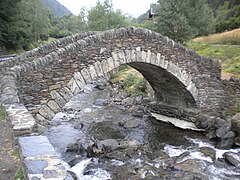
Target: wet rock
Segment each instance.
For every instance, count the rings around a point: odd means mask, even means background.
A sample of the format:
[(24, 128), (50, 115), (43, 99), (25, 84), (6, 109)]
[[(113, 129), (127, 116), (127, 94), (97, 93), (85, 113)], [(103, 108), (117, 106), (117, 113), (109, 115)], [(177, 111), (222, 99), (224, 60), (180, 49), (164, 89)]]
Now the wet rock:
[(82, 129), (84, 126), (85, 125), (81, 122), (74, 125), (75, 130), (76, 129)]
[(95, 139), (99, 140), (110, 139), (124, 139), (126, 137), (126, 133), (124, 132), (122, 127), (118, 127), (120, 126), (116, 123), (117, 124), (113, 124), (110, 122), (105, 122), (107, 121), (103, 122), (92, 123), (88, 129), (88, 133)]
[(78, 180), (76, 174), (75, 173), (71, 171), (67, 171), (67, 175), (66, 180)]
[(200, 128), (201, 129), (207, 129), (211, 127), (212, 126), (212, 122), (209, 118), (209, 117), (202, 115), (200, 115), (196, 117), (196, 119), (195, 123), (196, 127)]
[(145, 114), (144, 110), (140, 108), (135, 108), (137, 109), (133, 109), (133, 111), (131, 113), (132, 116), (141, 118), (141, 116), (142, 118)]
[(67, 146), (67, 153), (69, 151), (76, 152), (80, 154), (82, 154), (86, 152), (86, 150), (79, 140), (78, 140), (74, 143), (72, 143)]
[(132, 120), (128, 120), (128, 121), (124, 123), (124, 128), (135, 128), (139, 126), (140, 120), (138, 119), (130, 119)]
[(223, 127), (228, 127), (230, 129), (229, 125), (231, 125), (227, 123), (227, 121), (219, 117), (212, 117), (213, 124), (213, 128), (217, 129)]
[(71, 168), (72, 167), (81, 162), (82, 160), (82, 156), (78, 156), (74, 158), (69, 161), (68, 164)]
[(96, 88), (100, 90), (103, 90), (107, 88), (108, 84), (109, 83), (105, 80), (99, 80), (101, 81), (98, 81), (95, 83), (96, 85), (95, 89)]
[(93, 89), (98, 85), (94, 84), (86, 84), (83, 89), (85, 93), (86, 92), (90, 92), (94, 90)]
[(231, 118), (232, 128), (233, 131), (236, 132), (237, 135), (240, 136), (240, 113), (238, 113)]
[(186, 151), (184, 152), (178, 156), (176, 157), (175, 162), (180, 162), (184, 160), (184, 158), (190, 155), (190, 152), (188, 151)]
[(163, 161), (161, 160), (165, 160), (169, 158), (169, 155), (165, 152), (161, 150), (156, 150), (158, 151), (155, 151), (152, 153), (148, 155), (149, 159), (150, 159), (157, 163)]
[(240, 153), (227, 152), (223, 154), (223, 158), (224, 156), (227, 163), (228, 162), (230, 164), (235, 166), (236, 167), (240, 168)]
[(138, 105), (142, 104), (143, 98), (142, 96), (137, 96), (133, 99), (135, 100), (134, 104)]
[(232, 131), (227, 132), (222, 138), (221, 138), (219, 143), (218, 144), (218, 148), (225, 149), (229, 149), (234, 145), (235, 141), (235, 133)]
[(140, 144), (137, 140), (133, 139), (129, 139), (131, 140), (121, 140), (117, 141), (119, 142), (119, 147), (122, 148), (136, 147), (140, 145)]
[(206, 167), (204, 163), (199, 160), (190, 160), (192, 159), (188, 160), (178, 163), (172, 165), (172, 167), (174, 170), (183, 171), (191, 173), (196, 173), (202, 176), (203, 177), (205, 177), (202, 179), (208, 179), (207, 175), (205, 175), (205, 169)]
[(99, 141), (97, 144), (98, 147), (103, 147), (106, 152), (107, 150), (107, 152), (116, 150), (119, 146), (119, 142), (117, 140), (113, 139), (105, 139), (107, 140)]
[(206, 156), (212, 157), (210, 158), (213, 160), (217, 159), (216, 158), (216, 152), (213, 148), (209, 147), (201, 147), (200, 150), (200, 152), (204, 154)]
[(210, 130), (206, 135), (206, 137), (210, 140), (216, 138), (216, 134), (214, 130)]
[(216, 131), (216, 136), (219, 138), (223, 137), (229, 130), (229, 128), (227, 127), (223, 127), (225, 126), (218, 128)]
[(122, 102), (126, 105), (133, 105), (134, 103), (134, 99), (132, 97), (128, 97), (122, 100)]
[(68, 113), (72, 113), (74, 111), (72, 107), (64, 107), (63, 110)]
[(236, 146), (240, 146), (240, 136), (239, 136), (235, 138), (235, 144)]
[(113, 139), (105, 139), (107, 140), (99, 141), (98, 141), (89, 145), (87, 148), (87, 155), (88, 157), (92, 157), (97, 156), (97, 155), (106, 153), (111, 152), (115, 150), (119, 147), (119, 144), (117, 140)]
[(108, 99), (96, 99), (94, 103), (94, 105), (99, 106), (105, 106), (109, 104), (109, 103)]
[(120, 127), (121, 126), (124, 126), (125, 123), (122, 121), (118, 123)]

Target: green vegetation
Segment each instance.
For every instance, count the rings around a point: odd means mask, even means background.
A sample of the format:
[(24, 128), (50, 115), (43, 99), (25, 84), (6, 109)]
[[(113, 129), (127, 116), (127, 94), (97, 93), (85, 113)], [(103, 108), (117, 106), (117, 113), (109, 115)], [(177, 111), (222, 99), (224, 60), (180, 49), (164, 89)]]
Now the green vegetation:
[(14, 176), (14, 179), (17, 180), (24, 180), (25, 179), (24, 176), (23, 168), (20, 166), (18, 166), (17, 170)]
[(0, 103), (0, 121), (4, 120), (5, 118), (5, 114), (3, 108), (3, 107)]
[(130, 73), (125, 77), (124, 82), (124, 89), (128, 94), (135, 95), (140, 96), (138, 95), (144, 96), (146, 93), (146, 85), (144, 81), (144, 78), (142, 77), (140, 77), (136, 75)]
[(129, 66), (125, 65), (121, 65), (123, 66), (120, 66), (119, 71), (115, 76), (115, 77), (111, 79), (111, 82), (114, 83), (118, 83), (122, 82), (123, 83), (123, 87), (125, 91), (126, 92), (130, 95), (138, 95), (145, 96), (146, 94), (146, 86), (145, 81), (142, 75), (137, 71)]
[[(91, 31), (101, 31), (114, 28), (124, 27), (129, 25), (143, 27), (153, 30), (169, 37), (178, 42), (184, 43), (193, 38), (198, 36), (207, 35), (215, 32), (215, 28), (219, 32), (225, 31), (231, 29), (240, 27), (240, 7), (239, 0), (158, 0), (158, 3), (150, 5), (156, 15), (153, 19), (149, 19), (147, 12), (136, 18), (124, 14), (119, 10), (114, 10), (111, 0), (99, 1), (88, 11), (79, 7), (79, 16), (72, 15), (65, 7), (57, 8), (60, 4), (54, 0), (0, 0), (0, 50), (1, 54), (7, 54), (23, 52), (31, 49), (47, 42), (49, 38), (60, 38), (80, 32)], [(61, 14), (66, 14), (63, 16), (58, 16)], [(232, 38), (232, 42), (237, 38)]]
[(197, 36), (202, 35), (206, 35), (214, 32), (214, 19), (212, 11), (209, 7), (204, 0), (160, 0), (155, 12), (159, 15), (156, 18), (156, 31), (160, 32), (164, 35), (168, 36), (178, 42), (184, 42), (189, 40)]
[(213, 44), (232, 45), (240, 45), (240, 28), (236, 29), (222, 33), (213, 34), (206, 36), (195, 38), (194, 41), (199, 42), (204, 42), (209, 44)]
[(11, 153), (9, 154), (13, 157), (12, 158), (16, 159), (18, 162), (18, 166), (14, 176), (14, 180), (22, 180), (26, 179), (24, 177), (24, 173), (23, 168), (20, 164), (20, 157), (18, 151), (14, 150), (13, 150), (9, 152)]
[(190, 41), (187, 45), (189, 48), (197, 52), (199, 55), (219, 60), (222, 62), (222, 68), (223, 72), (228, 73), (230, 73), (237, 77), (240, 77), (240, 46), (228, 45), (211, 45), (206, 43)]
[(121, 11), (120, 10), (114, 11), (113, 8), (112, 3), (111, 5), (110, 1), (104, 1), (103, 3), (99, 2), (97, 2), (96, 6), (91, 9), (88, 13), (88, 29), (92, 31), (101, 31), (109, 29), (118, 28), (123, 27), (128, 25), (126, 21), (126, 17), (123, 16)]

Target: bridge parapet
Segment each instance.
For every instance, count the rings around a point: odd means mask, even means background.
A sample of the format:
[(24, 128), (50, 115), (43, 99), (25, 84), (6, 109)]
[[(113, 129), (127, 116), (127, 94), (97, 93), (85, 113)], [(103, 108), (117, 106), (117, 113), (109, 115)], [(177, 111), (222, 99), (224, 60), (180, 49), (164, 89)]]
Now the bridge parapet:
[(5, 59), (0, 61), (0, 72), (3, 72), (9, 69), (14, 66), (30, 62), (39, 57), (42, 57), (52, 52), (58, 50), (56, 49), (62, 48), (81, 39), (91, 35), (95, 34), (95, 32), (82, 32), (84, 33), (80, 33), (66, 37), (59, 39), (53, 41), (47, 44), (46, 44), (34, 49), (18, 55), (14, 57), (9, 58), (5, 58)]

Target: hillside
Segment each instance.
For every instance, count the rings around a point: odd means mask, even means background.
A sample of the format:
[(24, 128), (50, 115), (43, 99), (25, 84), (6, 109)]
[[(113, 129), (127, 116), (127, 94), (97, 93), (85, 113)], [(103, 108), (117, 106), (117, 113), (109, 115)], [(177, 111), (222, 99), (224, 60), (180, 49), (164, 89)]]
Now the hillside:
[(44, 5), (50, 9), (53, 13), (54, 15), (58, 16), (62, 16), (72, 14), (66, 7), (61, 4), (56, 0), (42, 0)]
[(216, 59), (221, 61), (222, 65), (222, 78), (229, 78), (230, 76), (234, 76), (240, 78), (240, 28), (234, 30), (218, 34), (208, 35), (210, 36), (196, 38), (192, 41), (187, 44), (187, 46), (191, 49), (195, 51), (200, 55), (207, 57)]

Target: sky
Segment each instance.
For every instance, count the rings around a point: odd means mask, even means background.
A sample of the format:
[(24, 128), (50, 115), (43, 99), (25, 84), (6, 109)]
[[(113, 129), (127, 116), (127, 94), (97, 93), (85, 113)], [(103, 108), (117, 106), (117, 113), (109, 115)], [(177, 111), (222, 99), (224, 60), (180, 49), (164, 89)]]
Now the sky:
[[(136, 18), (149, 10), (150, 6), (151, 3), (155, 3), (158, 1), (156, 0), (112, 0), (114, 10), (119, 9), (125, 14), (128, 14)], [(97, 1), (103, 2), (105, 0), (56, 0), (59, 2), (70, 10), (74, 15), (78, 15), (80, 11), (81, 7), (85, 7), (88, 11), (90, 8), (95, 6)]]

